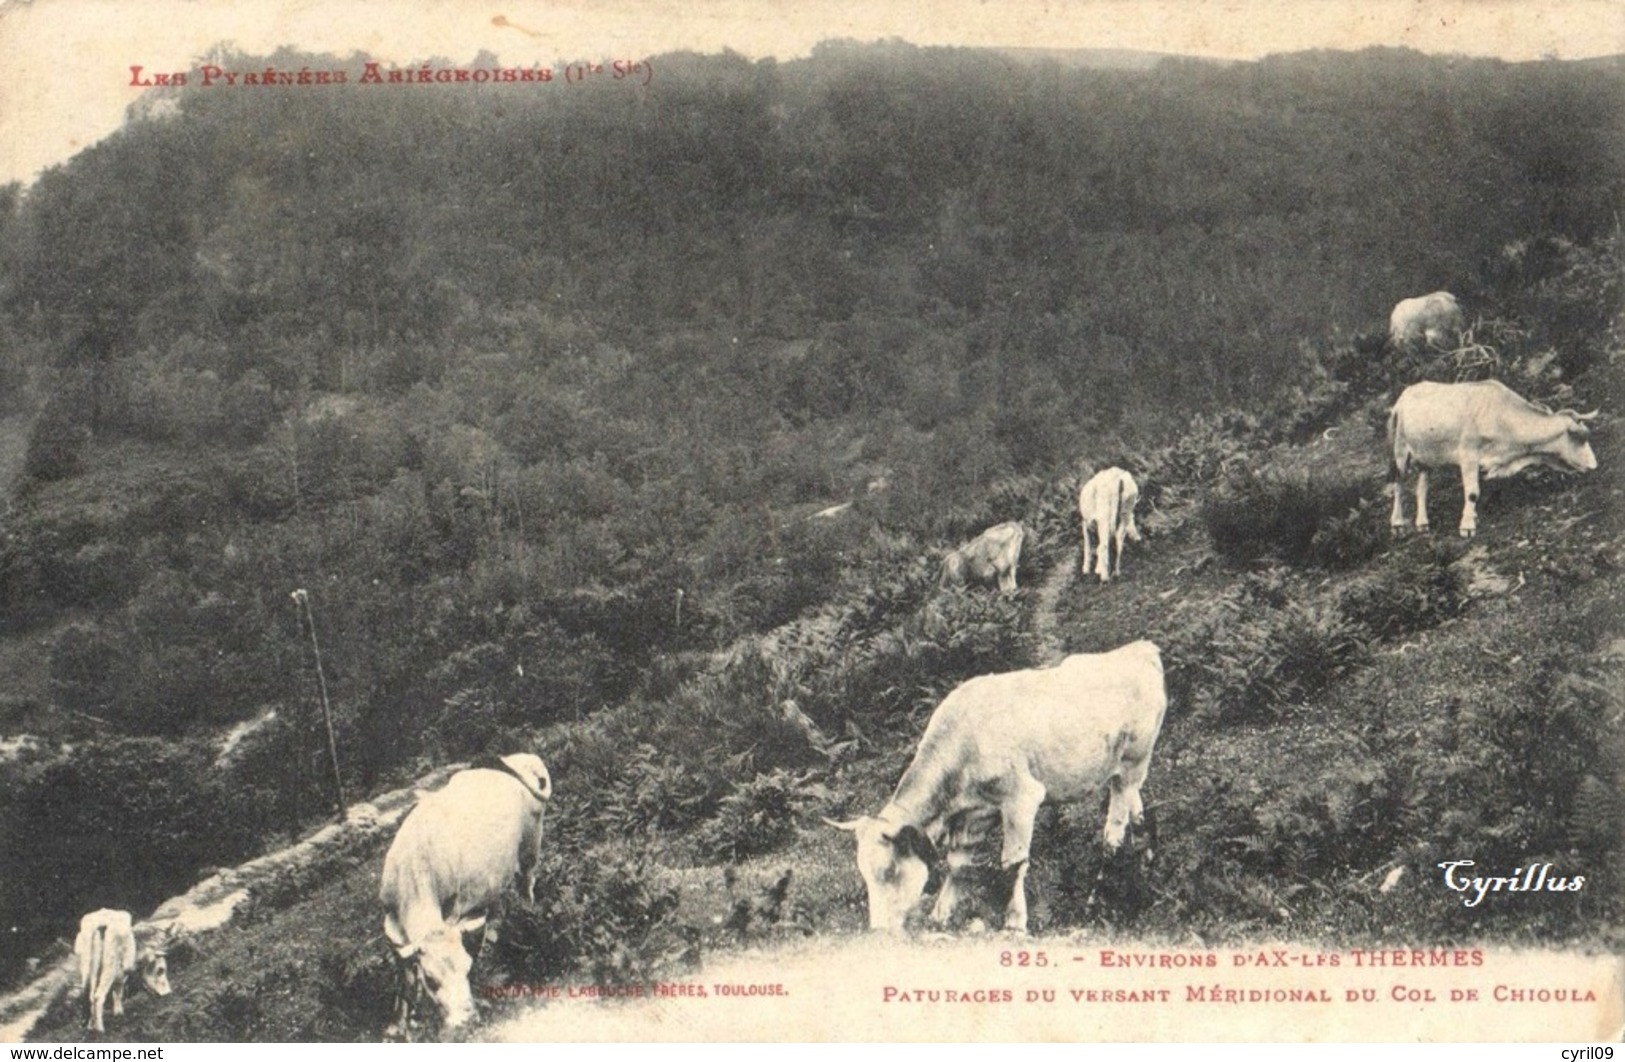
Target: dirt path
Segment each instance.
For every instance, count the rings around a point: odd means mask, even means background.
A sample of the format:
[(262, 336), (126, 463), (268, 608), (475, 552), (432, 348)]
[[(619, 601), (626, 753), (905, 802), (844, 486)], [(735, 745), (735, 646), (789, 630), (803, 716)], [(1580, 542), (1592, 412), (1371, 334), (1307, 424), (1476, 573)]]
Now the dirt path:
[[(380, 848), (398, 823), (415, 804), (419, 790), (436, 787), (467, 764), (457, 763), (435, 770), (412, 785), (351, 806), (343, 823), (330, 823), (294, 845), (214, 875), (157, 908), (153, 915), (135, 926), (138, 939), (146, 940), (168, 934), (189, 942), (212, 933), (229, 924), (239, 909), (254, 901), (271, 910), (298, 903), (313, 886), (365, 854)], [(59, 996), (77, 981), (77, 960), (69, 953), (21, 989), (0, 998), (0, 1042), (19, 1042), (29, 1036)]]
[(1032, 631), (1036, 641), (1034, 665), (1041, 667), (1057, 662), (1068, 653), (1059, 629), (1058, 616), (1062, 594), (1072, 585), (1075, 575), (1074, 559), (1066, 556), (1052, 568), (1037, 591), (1032, 620)]

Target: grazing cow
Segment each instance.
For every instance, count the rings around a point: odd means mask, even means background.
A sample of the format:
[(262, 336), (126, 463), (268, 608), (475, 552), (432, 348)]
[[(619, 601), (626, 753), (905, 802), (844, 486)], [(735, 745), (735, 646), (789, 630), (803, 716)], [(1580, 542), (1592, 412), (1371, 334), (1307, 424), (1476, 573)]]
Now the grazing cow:
[(1017, 587), (1017, 572), (1025, 531), (1020, 523), (1006, 522), (989, 528), (975, 539), (948, 553), (942, 564), (940, 584), (944, 586), (962, 584), (968, 581), (985, 582), (996, 579), (1001, 592), (1013, 592)]
[[(1139, 498), (1138, 486), (1132, 476), (1121, 468), (1111, 467), (1098, 473), (1081, 488), (1078, 501), (1081, 523), (1081, 570), (1087, 576), (1091, 566), (1091, 527), (1098, 541), (1098, 555), (1095, 568), (1101, 582), (1107, 582), (1112, 574), (1120, 574), (1120, 564), (1125, 539), (1142, 540), (1134, 519), (1134, 510)], [(1115, 554), (1110, 553), (1109, 544), (1115, 544)]]
[(1417, 466), (1415, 527), (1427, 532), (1427, 468), (1452, 465), (1460, 467), (1465, 500), (1459, 528), (1462, 538), (1475, 534), (1480, 475), (1491, 479), (1509, 476), (1531, 465), (1542, 464), (1564, 471), (1588, 471), (1598, 467), (1586, 424), (1598, 413), (1578, 414), (1570, 410), (1555, 412), (1524, 399), (1496, 380), (1450, 384), (1423, 382), (1412, 385), (1401, 394), (1388, 415), (1388, 435), (1392, 450), (1391, 480), (1394, 497), (1390, 524), (1395, 535), (1404, 531), (1403, 480), (1412, 465)]
[(1025, 876), (1036, 811), (1047, 798), (1065, 802), (1091, 798), (1109, 783), (1110, 796), (1103, 841), (1110, 851), (1119, 848), (1130, 822), (1143, 819), (1140, 791), (1165, 714), (1166, 697), (1160, 651), (1151, 641), (1138, 641), (1107, 653), (1072, 655), (1053, 667), (975, 677), (953, 690), (931, 716), (916, 753), (889, 802), (877, 814), (845, 822), (824, 821), (856, 835), (858, 868), (866, 886), (871, 929), (900, 929), (923, 893), (936, 852), (945, 848), (947, 873), (931, 914), (933, 922), (947, 922), (959, 898), (959, 877), (971, 861), (973, 846), (997, 818), (1003, 826), (1002, 866), (1015, 871), (1004, 928), (1026, 932)]
[(1405, 299), (1396, 304), (1390, 316), (1389, 341), (1395, 348), (1411, 348), (1423, 342), (1432, 347), (1441, 347), (1447, 337), (1453, 339), (1459, 336), (1465, 325), (1464, 315), (1454, 295), (1443, 290), (1423, 296)]
[(138, 949), (129, 912), (110, 909), (98, 909), (82, 917), (74, 949), (78, 960), (82, 995), (87, 1003), (86, 1029), (105, 1033), (103, 1013), (106, 1000), (111, 993), (114, 1017), (124, 1014), (123, 1000), (128, 976), (139, 969), (141, 983), (157, 997), (172, 993), (167, 974), (167, 959), (161, 946), (149, 946)]
[(472, 959), (463, 945), (462, 935), (482, 929), (489, 911), (510, 882), (523, 874), (526, 898), (533, 901), (544, 809), (552, 794), (551, 778), (541, 759), (533, 754), (516, 754), (480, 761), (453, 776), (442, 789), (424, 796), (401, 825), (384, 860), (379, 899), (384, 909), (383, 928), (400, 961), (401, 983), (397, 998), (397, 1015), (391, 1033), (404, 1033), (417, 990), (426, 990), (439, 1007), (444, 1029), (456, 1029), (475, 1016), (469, 977)]

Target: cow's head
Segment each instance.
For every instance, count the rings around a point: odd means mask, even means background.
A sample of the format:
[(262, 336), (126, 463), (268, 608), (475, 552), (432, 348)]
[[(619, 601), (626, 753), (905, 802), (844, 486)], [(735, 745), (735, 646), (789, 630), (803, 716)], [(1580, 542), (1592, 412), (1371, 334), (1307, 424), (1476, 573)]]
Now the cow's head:
[(400, 924), (389, 914), (384, 919), (384, 932), (394, 948), (406, 975), (430, 995), (439, 1008), (442, 1027), (448, 1030), (458, 1028), (471, 1020), (475, 1014), (469, 976), (473, 960), (463, 945), (463, 935), (484, 928), (485, 916), (468, 917), (445, 925), (418, 941), (408, 943)]
[(536, 796), (545, 801), (550, 799), (552, 792), (552, 786), (549, 772), (539, 756), (528, 753), (521, 753), (502, 756), (502, 761)]
[(1566, 419), (1566, 432), (1555, 455), (1562, 463), (1560, 467), (1573, 471), (1591, 471), (1597, 468), (1597, 460), (1589, 441), (1590, 431), (1589, 422), (1597, 418), (1600, 411), (1582, 414), (1566, 409), (1556, 414)]
[(867, 891), (871, 930), (901, 930), (923, 894), (936, 853), (930, 841), (917, 827), (910, 825), (898, 826), (879, 817), (867, 816), (845, 822), (824, 819), (827, 824), (855, 834), (857, 842), (857, 863)]
[(167, 955), (163, 947), (149, 947), (142, 949), (138, 957), (138, 968), (142, 983), (146, 990), (156, 996), (167, 996), (173, 991), (167, 975)]

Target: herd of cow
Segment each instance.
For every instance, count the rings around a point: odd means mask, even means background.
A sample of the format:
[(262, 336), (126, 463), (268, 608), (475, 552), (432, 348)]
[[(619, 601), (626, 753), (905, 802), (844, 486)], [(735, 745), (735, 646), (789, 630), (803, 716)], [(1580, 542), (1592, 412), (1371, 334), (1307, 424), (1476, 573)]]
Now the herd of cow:
[[(1103, 653), (1070, 655), (1054, 666), (981, 676), (959, 685), (937, 706), (891, 799), (876, 814), (830, 825), (854, 834), (872, 929), (900, 929), (921, 900), (934, 862), (947, 868), (929, 919), (940, 924), (952, 918), (975, 844), (998, 822), (1002, 835), (1002, 865), (1012, 880), (1005, 929), (1026, 932), (1025, 876), (1035, 817), (1042, 802), (1093, 799), (1104, 787), (1109, 793), (1103, 843), (1114, 852), (1144, 813), (1140, 793), (1168, 705), (1160, 650), (1145, 640)], [(478, 761), (420, 800), (398, 830), (384, 860), (379, 892), (384, 932), (398, 959), (397, 1010), (387, 1037), (405, 1033), (414, 1004), (425, 994), (433, 1000), (443, 1029), (457, 1029), (475, 1016), (465, 935), (480, 934), (475, 953), (484, 944), (486, 913), (516, 881), (533, 901), (544, 811), (552, 795), (551, 777), (539, 756), (524, 753)], [(1548, 410), (1494, 381), (1452, 384), (1420, 382), (1403, 390), (1388, 416), (1395, 535), (1404, 532), (1403, 480), (1413, 468), (1417, 471), (1415, 527), (1427, 530), (1427, 469), (1455, 465), (1461, 472), (1465, 499), (1459, 533), (1476, 533), (1479, 479), (1507, 476), (1537, 463), (1572, 472), (1596, 468), (1587, 423), (1597, 415)], [(126, 980), (138, 969), (144, 986), (160, 996), (170, 992), (162, 944), (138, 949), (128, 912), (100, 910), (84, 916), (76, 944), (88, 1028), (102, 1032), (104, 1003), (111, 994), (114, 1015), (122, 1014)], [(1090, 478), (1080, 490), (1081, 570), (1106, 582), (1120, 571), (1125, 540), (1141, 540), (1133, 517), (1139, 488), (1128, 471), (1111, 467)], [(1007, 521), (946, 555), (942, 582), (996, 582), (1002, 592), (1013, 592), (1025, 533), (1020, 523)], [(1398, 303), (1389, 322), (1393, 345), (1438, 344), (1464, 325), (1455, 297), (1440, 292)]]

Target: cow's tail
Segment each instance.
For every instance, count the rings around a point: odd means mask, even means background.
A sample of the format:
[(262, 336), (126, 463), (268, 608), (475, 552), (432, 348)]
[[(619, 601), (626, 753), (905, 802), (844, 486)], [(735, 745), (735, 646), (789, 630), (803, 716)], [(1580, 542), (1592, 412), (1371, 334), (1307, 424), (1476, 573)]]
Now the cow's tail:
[(81, 993), (89, 1007), (93, 1007), (107, 962), (106, 925), (102, 924), (93, 929), (83, 953), (80, 957)]
[[(1117, 532), (1121, 518), (1124, 488), (1124, 481), (1119, 477), (1116, 485), (1116, 489), (1110, 497), (1106, 526), (1102, 529), (1101, 540), (1101, 549), (1104, 559), (1105, 571), (1111, 572), (1113, 558), (1108, 554), (1107, 542), (1111, 541), (1114, 545), (1117, 540)], [(1120, 565), (1120, 556), (1116, 561)]]
[(83, 934), (76, 942), (76, 950), (78, 954), (81, 994), (88, 994), (101, 949), (101, 938), (104, 933), (104, 928), (98, 926), (87, 934)]

